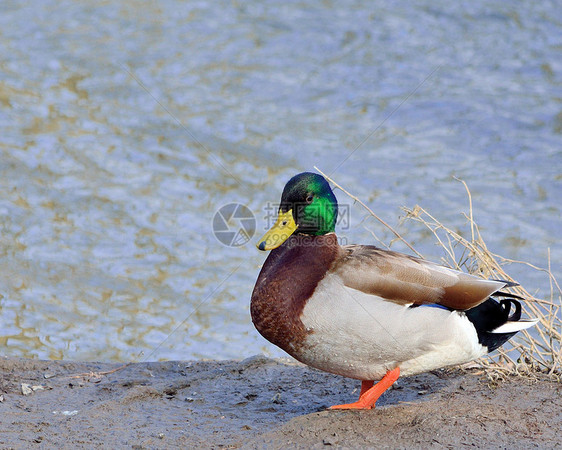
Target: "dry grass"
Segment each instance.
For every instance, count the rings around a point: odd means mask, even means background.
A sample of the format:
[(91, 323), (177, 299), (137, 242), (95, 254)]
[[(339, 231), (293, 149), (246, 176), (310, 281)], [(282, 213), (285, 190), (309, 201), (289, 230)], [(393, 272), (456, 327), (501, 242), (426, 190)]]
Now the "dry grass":
[[(470, 232), (470, 239), (465, 238), (443, 224), (422, 207), (403, 208), (406, 214), (404, 222), (414, 222), (421, 225), (430, 231), (444, 252), (443, 264), (456, 269), (461, 270), (486, 278), (499, 279), (515, 282), (503, 268), (508, 264), (524, 264), (531, 270), (540, 271), (548, 278), (550, 285), (550, 295), (548, 299), (540, 299), (533, 296), (522, 285), (511, 287), (507, 290), (526, 299), (522, 304), (524, 314), (530, 317), (539, 319), (539, 323), (534, 327), (519, 333), (507, 344), (493, 353), (473, 364), (485, 371), (489, 379), (494, 381), (513, 374), (532, 376), (540, 372), (560, 381), (562, 376), (562, 290), (550, 268), (550, 256), (547, 262), (547, 268), (540, 268), (526, 262), (511, 260), (495, 254), (488, 249), (473, 218), (472, 199), (468, 187), (464, 181), (458, 180), (465, 186), (469, 202), (469, 212), (465, 215)], [(365, 209), (388, 229), (418, 256), (423, 256), (393, 228), (381, 219), (363, 202), (316, 168), (323, 176)]]

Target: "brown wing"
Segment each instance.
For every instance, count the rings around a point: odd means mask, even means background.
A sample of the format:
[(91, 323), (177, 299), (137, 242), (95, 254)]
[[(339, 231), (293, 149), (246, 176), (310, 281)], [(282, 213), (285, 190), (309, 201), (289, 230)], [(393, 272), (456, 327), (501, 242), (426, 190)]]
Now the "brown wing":
[(342, 247), (345, 253), (332, 269), (342, 278), (346, 286), (402, 304), (438, 304), (458, 310), (467, 310), (483, 302), (493, 293), (505, 286), (503, 282), (482, 279), (462, 272), (447, 268), (425, 260), (371, 246), (351, 245)]

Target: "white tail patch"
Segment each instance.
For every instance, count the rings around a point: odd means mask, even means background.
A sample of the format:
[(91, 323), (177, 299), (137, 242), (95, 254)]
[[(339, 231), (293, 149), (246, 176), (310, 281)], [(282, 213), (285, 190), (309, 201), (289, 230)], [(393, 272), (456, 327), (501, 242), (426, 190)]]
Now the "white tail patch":
[(512, 333), (520, 331), (529, 328), (537, 323), (540, 319), (528, 319), (530, 320), (512, 321), (513, 322), (508, 321), (490, 332), (496, 334), (508, 333)]

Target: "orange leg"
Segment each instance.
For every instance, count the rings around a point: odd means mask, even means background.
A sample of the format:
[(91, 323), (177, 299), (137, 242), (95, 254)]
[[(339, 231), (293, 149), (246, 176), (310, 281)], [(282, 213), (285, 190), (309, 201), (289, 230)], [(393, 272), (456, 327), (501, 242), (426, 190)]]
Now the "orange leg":
[(379, 398), (398, 378), (400, 374), (400, 369), (398, 368), (388, 371), (384, 377), (379, 382), (373, 386), (374, 382), (372, 381), (362, 381), (362, 385), (359, 400), (354, 403), (331, 406), (329, 409), (371, 409), (375, 407), (375, 403)]
[(360, 394), (360, 398), (364, 394), (370, 389), (374, 386), (374, 381), (362, 381), (361, 389)]

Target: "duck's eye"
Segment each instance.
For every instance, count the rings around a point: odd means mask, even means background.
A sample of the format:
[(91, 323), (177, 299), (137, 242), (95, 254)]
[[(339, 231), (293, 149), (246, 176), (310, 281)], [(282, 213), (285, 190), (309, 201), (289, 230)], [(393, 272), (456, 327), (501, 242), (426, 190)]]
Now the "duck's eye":
[(309, 195), (306, 199), (307, 203), (312, 203), (313, 199), (313, 195)]
[(287, 224), (287, 221), (283, 221), (282, 224), (284, 226), (288, 225)]

